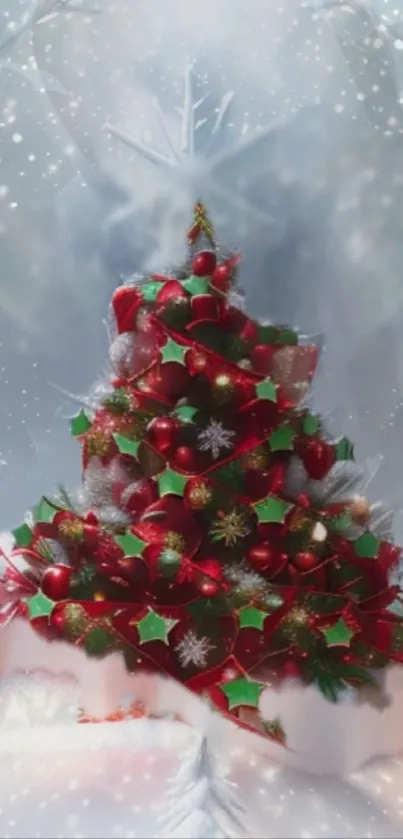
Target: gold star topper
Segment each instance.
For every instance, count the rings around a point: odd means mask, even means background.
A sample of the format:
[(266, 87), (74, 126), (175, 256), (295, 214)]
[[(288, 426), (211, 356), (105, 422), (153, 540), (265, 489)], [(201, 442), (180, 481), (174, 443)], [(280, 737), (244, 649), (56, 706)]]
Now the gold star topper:
[(189, 244), (193, 245), (201, 235), (205, 236), (213, 247), (215, 247), (215, 231), (208, 217), (205, 206), (200, 202), (195, 203), (193, 223), (192, 226), (188, 232), (188, 238)]

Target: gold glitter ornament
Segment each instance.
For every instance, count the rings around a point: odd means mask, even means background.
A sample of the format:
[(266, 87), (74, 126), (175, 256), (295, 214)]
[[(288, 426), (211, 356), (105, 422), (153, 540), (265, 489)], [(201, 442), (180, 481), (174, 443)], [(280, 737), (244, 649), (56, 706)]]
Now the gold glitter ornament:
[(58, 531), (60, 535), (70, 541), (81, 542), (84, 536), (84, 523), (79, 519), (66, 519), (58, 524)]
[(89, 626), (90, 622), (85, 609), (79, 604), (70, 603), (65, 605), (63, 612), (63, 632), (70, 641), (77, 641), (84, 635)]
[(247, 469), (256, 470), (264, 470), (268, 468), (270, 461), (270, 456), (267, 450), (264, 447), (260, 446), (252, 451), (248, 452), (242, 456), (242, 462)]
[(193, 484), (190, 488), (187, 497), (190, 505), (195, 509), (204, 509), (212, 501), (213, 493), (211, 488), (204, 481), (200, 480)]
[(175, 552), (179, 554), (183, 554), (185, 547), (185, 540), (181, 534), (173, 531), (169, 531), (165, 537), (164, 542), (164, 548)]
[(88, 457), (106, 457), (110, 451), (111, 443), (110, 436), (105, 434), (105, 432), (100, 429), (93, 429), (87, 434), (85, 440), (85, 448)]
[(233, 547), (250, 533), (250, 529), (243, 513), (234, 510), (229, 513), (224, 515), (215, 521), (212, 530), (213, 536), (220, 540), (224, 541), (225, 547)]
[(298, 643), (299, 633), (304, 629), (308, 629), (311, 621), (311, 614), (307, 609), (300, 605), (292, 607), (282, 622), (281, 626), (284, 633), (289, 642)]
[(311, 529), (312, 521), (312, 517), (304, 511), (299, 509), (296, 509), (291, 513), (288, 526), (289, 532), (293, 533), (297, 533), (301, 532), (305, 530), (309, 531)]

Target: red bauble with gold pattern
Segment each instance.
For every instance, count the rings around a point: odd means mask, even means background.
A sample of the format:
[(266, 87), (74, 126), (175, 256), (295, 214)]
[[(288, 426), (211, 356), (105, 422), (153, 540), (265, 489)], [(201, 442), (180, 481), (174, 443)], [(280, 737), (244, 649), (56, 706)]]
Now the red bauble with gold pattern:
[(72, 570), (69, 566), (58, 564), (59, 565), (54, 565), (46, 569), (41, 582), (41, 588), (46, 597), (54, 601), (66, 600), (69, 596), (70, 582), (72, 574)]
[(214, 273), (216, 266), (216, 256), (213, 251), (205, 250), (196, 254), (192, 262), (192, 270), (194, 275), (199, 276), (210, 276)]
[(311, 438), (303, 442), (301, 449), (301, 456), (303, 464), (310, 478), (317, 480), (321, 480), (326, 477), (336, 460), (336, 454), (333, 446), (325, 441), (315, 438)]

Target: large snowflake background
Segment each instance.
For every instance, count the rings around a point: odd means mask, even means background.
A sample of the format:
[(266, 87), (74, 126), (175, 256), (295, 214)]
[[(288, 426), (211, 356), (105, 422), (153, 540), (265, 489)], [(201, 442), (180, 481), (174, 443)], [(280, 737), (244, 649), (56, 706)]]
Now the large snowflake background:
[(41, 493), (62, 480), (68, 485), (79, 480), (78, 453), (64, 422), (72, 407), (50, 383), (73, 392), (85, 392), (102, 367), (107, 349), (103, 319), (112, 290), (121, 276), (156, 265), (161, 267), (182, 256), (183, 234), (195, 196), (206, 200), (223, 243), (243, 249), (245, 256), (241, 278), (250, 311), (327, 337), (322, 368), (314, 391), (319, 409), (332, 410), (335, 427), (358, 440), (357, 456), (383, 455), (383, 464), (371, 489), (401, 507), (403, 348), (402, 212), (403, 200), (403, 0), (375, 0), (371, 4), (310, 0), (204, 0), (203, 4), (165, 0), (2, 0), (0, 11), (0, 237), (1, 281), (0, 527), (12, 526)]

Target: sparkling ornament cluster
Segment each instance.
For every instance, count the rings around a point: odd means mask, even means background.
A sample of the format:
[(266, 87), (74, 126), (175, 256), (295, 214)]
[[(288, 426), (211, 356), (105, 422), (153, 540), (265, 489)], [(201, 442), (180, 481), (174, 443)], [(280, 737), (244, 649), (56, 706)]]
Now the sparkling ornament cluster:
[[(174, 275), (157, 274), (116, 289), (111, 304), (117, 333), (110, 351), (114, 377), (92, 413), (82, 410), (72, 421), (72, 434), (80, 441), (88, 510), (42, 498), (30, 523), (15, 529), (16, 552), (27, 568), (10, 561), (2, 585), (3, 621), (15, 615), (28, 617), (34, 629), (51, 639), (64, 638), (98, 657), (120, 649), (130, 670), (146, 667), (169, 674), (208, 698), (225, 713), (237, 718), (240, 708), (257, 709), (263, 684), (257, 677), (261, 663), (280, 679), (292, 673), (316, 685), (329, 699), (336, 700), (346, 685), (361, 686), (373, 681), (371, 671), (403, 657), (403, 625), (390, 608), (400, 599), (400, 588), (389, 581), (399, 559), (399, 549), (378, 536), (371, 524), (371, 510), (366, 497), (329, 492), (333, 475), (353, 460), (353, 447), (347, 438), (329, 442), (318, 418), (302, 405), (317, 366), (318, 347), (301, 345), (297, 334), (289, 327), (258, 324), (233, 304), (238, 258), (220, 258), (204, 207), (198, 203), (189, 237), (189, 261)], [(267, 736), (275, 736), (275, 727), (266, 727)]]

